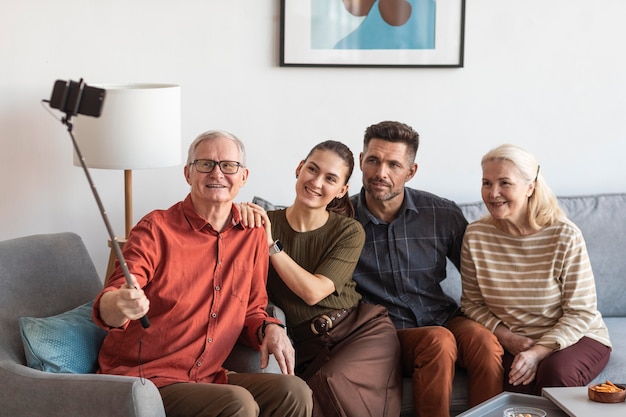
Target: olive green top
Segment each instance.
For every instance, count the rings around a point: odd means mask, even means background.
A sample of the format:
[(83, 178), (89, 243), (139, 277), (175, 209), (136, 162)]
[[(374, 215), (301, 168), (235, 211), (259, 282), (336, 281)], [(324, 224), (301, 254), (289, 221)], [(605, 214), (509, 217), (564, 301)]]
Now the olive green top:
[(356, 284), (352, 279), (352, 275), (364, 244), (365, 234), (361, 224), (354, 219), (331, 212), (327, 223), (314, 231), (298, 232), (292, 229), (287, 221), (285, 209), (267, 212), (272, 224), (272, 236), (283, 244), (283, 250), (298, 264), (312, 274), (320, 274), (332, 280), (335, 285), (335, 291), (314, 306), (309, 306), (286, 286), (270, 263), (268, 279), (268, 292), (271, 301), (284, 310), (288, 327), (309, 321), (314, 317), (332, 310), (351, 307), (357, 304), (361, 297), (356, 291)]

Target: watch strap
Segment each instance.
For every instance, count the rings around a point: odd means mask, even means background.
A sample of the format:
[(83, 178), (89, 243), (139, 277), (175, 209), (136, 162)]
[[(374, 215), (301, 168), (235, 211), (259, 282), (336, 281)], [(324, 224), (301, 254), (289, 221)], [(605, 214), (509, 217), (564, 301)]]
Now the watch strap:
[(283, 247), (280, 241), (278, 240), (277, 240), (270, 246), (269, 251), (269, 256), (275, 255), (276, 254), (282, 252), (283, 248)]
[(261, 334), (264, 339), (265, 335), (266, 327), (270, 325), (278, 325), (284, 329), (287, 327), (283, 324), (278, 322), (268, 321), (264, 320), (262, 325), (261, 328)]

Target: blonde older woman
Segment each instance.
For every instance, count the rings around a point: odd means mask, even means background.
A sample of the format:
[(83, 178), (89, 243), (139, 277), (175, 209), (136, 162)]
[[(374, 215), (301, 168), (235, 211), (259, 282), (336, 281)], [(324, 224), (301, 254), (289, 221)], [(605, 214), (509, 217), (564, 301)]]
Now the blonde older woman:
[(606, 365), (611, 349), (608, 331), (597, 308), (594, 277), (583, 237), (579, 229), (565, 215), (543, 177), (536, 159), (524, 149), (511, 145), (502, 145), (488, 152), (482, 159), (482, 198), (489, 212), (487, 216), (469, 225), (464, 236), (461, 259), (463, 290), (461, 304), (465, 315), (491, 329), (503, 346), (504, 390), (540, 395), (544, 386), (583, 386), (590, 382)]

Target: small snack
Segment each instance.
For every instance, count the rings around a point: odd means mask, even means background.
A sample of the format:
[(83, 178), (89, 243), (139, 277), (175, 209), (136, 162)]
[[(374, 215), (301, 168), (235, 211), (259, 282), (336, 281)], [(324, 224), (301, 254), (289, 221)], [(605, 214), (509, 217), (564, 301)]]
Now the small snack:
[(611, 381), (607, 380), (606, 383), (603, 383), (592, 386), (591, 389), (598, 392), (606, 392), (613, 393), (617, 392), (624, 391), (624, 388), (618, 386), (612, 383)]
[(546, 417), (546, 412), (540, 409), (532, 407), (525, 407), (519, 406), (517, 407), (513, 407), (505, 409), (504, 412), (503, 417)]
[(623, 386), (615, 384), (608, 380), (604, 383), (596, 384), (588, 387), (588, 396), (590, 400), (598, 402), (607, 403), (616, 403), (623, 402), (626, 398), (626, 390)]

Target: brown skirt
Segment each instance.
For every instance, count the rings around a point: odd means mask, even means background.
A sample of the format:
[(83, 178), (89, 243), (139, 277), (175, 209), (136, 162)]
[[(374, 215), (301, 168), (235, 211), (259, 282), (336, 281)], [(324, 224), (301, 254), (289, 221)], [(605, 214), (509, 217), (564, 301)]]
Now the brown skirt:
[(313, 391), (313, 417), (396, 417), (400, 415), (401, 395), (400, 348), (395, 328), (384, 307), (361, 302), (346, 316), (329, 331), (301, 341), (296, 341), (296, 373), (306, 381)]

